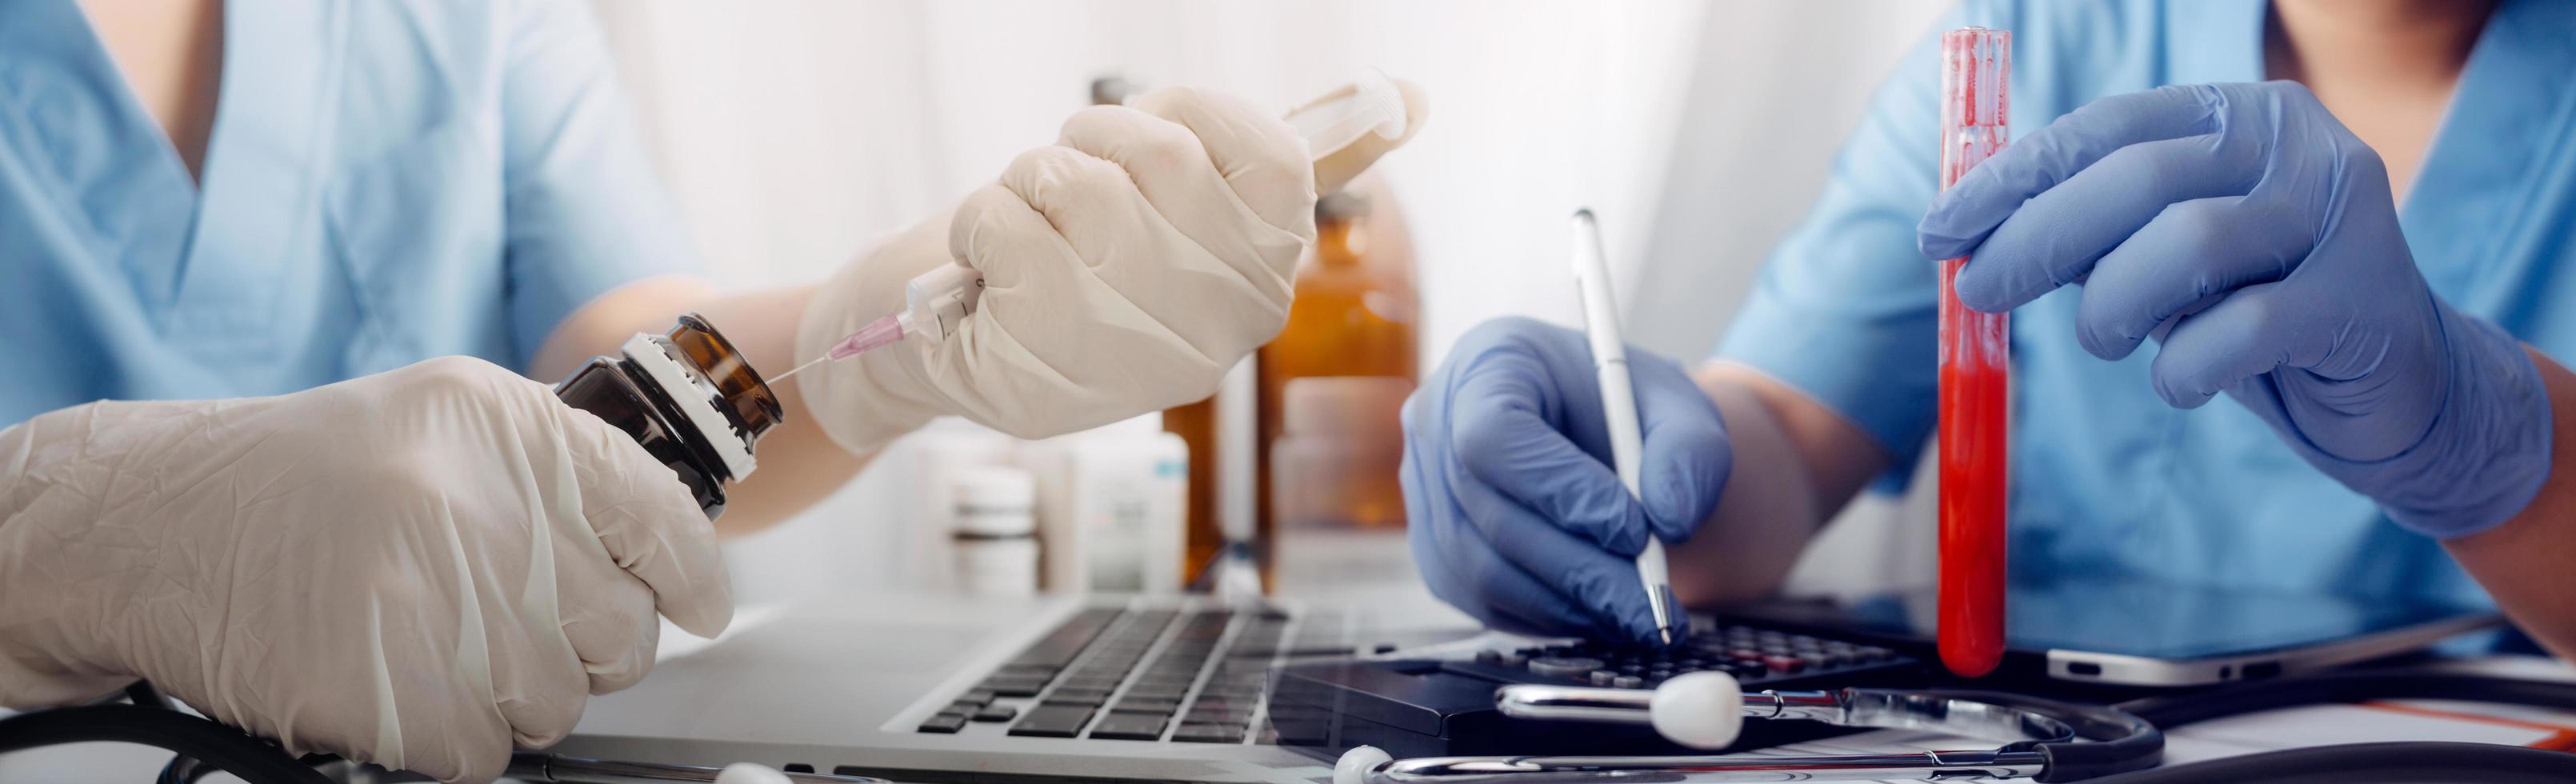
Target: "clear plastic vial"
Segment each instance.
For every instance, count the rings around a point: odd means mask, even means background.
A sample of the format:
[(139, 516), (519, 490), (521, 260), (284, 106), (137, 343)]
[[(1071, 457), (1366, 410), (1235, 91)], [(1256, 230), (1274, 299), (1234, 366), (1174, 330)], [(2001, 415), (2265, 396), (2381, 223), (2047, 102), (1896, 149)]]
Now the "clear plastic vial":
[(699, 315), (685, 314), (664, 334), (637, 333), (621, 347), (620, 355), (595, 357), (555, 387), (556, 394), (570, 406), (588, 411), (635, 438), (652, 455), (676, 472), (711, 521), (721, 515), (726, 501), (726, 485), (746, 478), (755, 468), (754, 451), (758, 438), (783, 421), (783, 410), (775, 394), (729, 342)]

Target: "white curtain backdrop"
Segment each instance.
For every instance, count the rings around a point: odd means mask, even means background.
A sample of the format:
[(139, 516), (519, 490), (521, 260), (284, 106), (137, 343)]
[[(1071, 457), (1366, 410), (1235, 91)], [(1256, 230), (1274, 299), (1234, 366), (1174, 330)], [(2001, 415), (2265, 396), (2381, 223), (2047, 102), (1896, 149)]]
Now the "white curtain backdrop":
[[(1093, 77), (1114, 74), (1142, 83), (1217, 86), (1283, 110), (1369, 66), (1425, 84), (1435, 107), (1425, 132), (1379, 168), (1403, 205), (1421, 263), (1426, 369), (1465, 328), (1500, 314), (1527, 314), (1573, 324), (1563, 219), (1579, 205), (1601, 213), (1634, 341), (1687, 358), (1709, 349), (1760, 258), (1814, 197), (1832, 151), (1858, 118), (1868, 93), (1941, 8), (1935, 0), (1859, 0), (1738, 2), (1543, 0), (858, 0), (596, 1), (666, 182), (675, 190), (704, 256), (727, 285), (762, 286), (816, 279), (874, 240), (936, 213), (1030, 147), (1052, 142), (1061, 119), (1084, 104)], [(737, 561), (782, 568), (737, 569), (747, 595), (827, 556), (839, 573), (903, 575), (890, 498), (900, 493), (899, 468), (883, 465), (814, 515), (737, 548)], [(1873, 505), (1833, 532), (1868, 573), (1907, 575), (1930, 528)], [(1746, 107), (1764, 107), (1765, 125), (1745, 124)]]

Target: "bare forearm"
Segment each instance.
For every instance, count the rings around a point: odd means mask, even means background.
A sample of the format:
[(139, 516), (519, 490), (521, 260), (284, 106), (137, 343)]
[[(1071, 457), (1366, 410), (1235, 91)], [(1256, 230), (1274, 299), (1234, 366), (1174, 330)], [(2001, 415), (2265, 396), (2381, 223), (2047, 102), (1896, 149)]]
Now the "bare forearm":
[(2554, 422), (2551, 473), (2538, 496), (2517, 516), (2494, 529), (2444, 542), (2447, 549), (2496, 600), (2501, 609), (2524, 630), (2562, 658), (2576, 657), (2576, 375), (2538, 351), (2531, 351), (2550, 398)]
[(1685, 604), (1719, 604), (1759, 597), (1775, 590), (1813, 533), (1888, 464), (1886, 458), (1858, 428), (1820, 404), (1773, 379), (1740, 366), (1713, 362), (1698, 369), (1693, 377), (1719, 408), (1735, 458), (1717, 509), (1690, 540), (1672, 549), (1672, 586)]
[[(659, 278), (634, 283), (601, 296), (566, 319), (544, 345), (529, 369), (534, 378), (559, 379), (593, 355), (612, 352), (629, 334), (664, 330), (678, 314), (696, 311), (724, 333), (752, 366), (774, 376), (794, 366), (795, 332), (812, 287), (798, 287), (721, 295), (705, 282), (689, 278)], [(868, 463), (869, 456), (852, 455), (832, 442), (815, 423), (793, 381), (773, 386), (787, 414), (783, 424), (760, 441), (760, 470), (730, 490), (726, 512), (718, 524), (719, 532), (729, 536), (751, 533), (783, 521), (838, 489)]]

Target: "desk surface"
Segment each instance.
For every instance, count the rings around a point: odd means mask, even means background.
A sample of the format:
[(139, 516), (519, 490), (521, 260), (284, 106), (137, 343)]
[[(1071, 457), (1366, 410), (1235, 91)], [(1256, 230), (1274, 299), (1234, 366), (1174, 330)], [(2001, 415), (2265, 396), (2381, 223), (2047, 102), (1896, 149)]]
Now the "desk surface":
[[(2183, 762), (2300, 745), (2406, 739), (2438, 739), (2576, 747), (2576, 711), (2553, 711), (2506, 706), (2409, 700), (2357, 705), (2314, 706), (2205, 723), (2169, 734), (2168, 761)], [(1281, 543), (1277, 583), (1283, 595), (1324, 604), (1366, 600), (1375, 611), (1429, 625), (1469, 625), (1473, 622), (1435, 599), (1419, 584), (1401, 532), (1290, 531)], [(168, 756), (156, 750), (123, 744), (80, 744), (0, 756), (0, 782), (148, 782)], [(1964, 741), (1919, 732), (1880, 731), (1780, 749), (1797, 753), (1867, 753), (1957, 747)], [(2563, 662), (2535, 657), (2491, 657), (2438, 662), (2434, 668), (2518, 677), (2576, 680), (2576, 669)], [(214, 776), (208, 782), (233, 782), (231, 777)]]

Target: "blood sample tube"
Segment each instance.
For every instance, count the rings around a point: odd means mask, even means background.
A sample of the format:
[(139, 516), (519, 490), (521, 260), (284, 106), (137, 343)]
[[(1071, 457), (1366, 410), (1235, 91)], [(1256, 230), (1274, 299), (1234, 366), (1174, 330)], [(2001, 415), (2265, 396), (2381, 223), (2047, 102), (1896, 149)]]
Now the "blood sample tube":
[[(1938, 502), (1939, 524), (1938, 650), (1945, 667), (1960, 676), (1979, 677), (1994, 669), (2003, 654), (2005, 612), (2008, 353), (2008, 315), (1973, 312), (1960, 304), (1953, 285), (1956, 274), (1969, 260), (1964, 257), (1939, 262)], [(1939, 184), (1944, 189), (2006, 144), (2011, 32), (1971, 27), (1944, 32), (1942, 43), (1942, 143)]]

